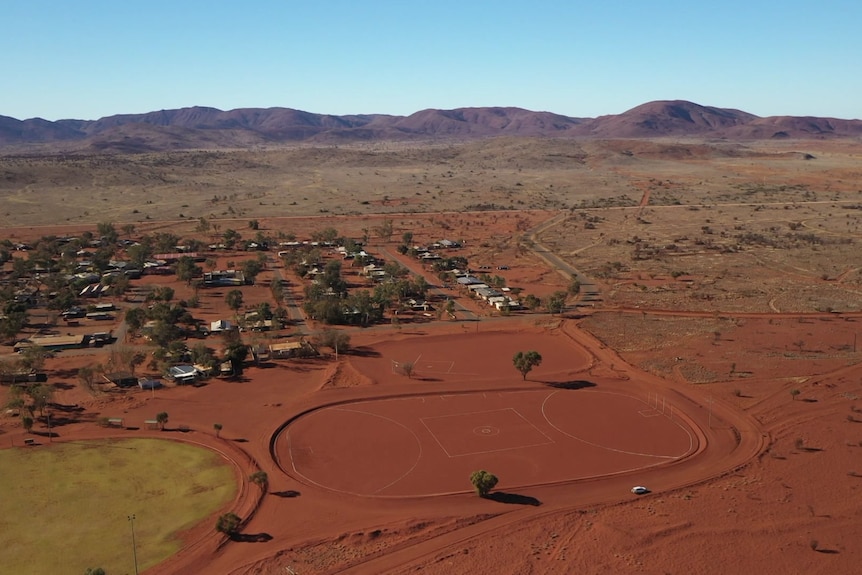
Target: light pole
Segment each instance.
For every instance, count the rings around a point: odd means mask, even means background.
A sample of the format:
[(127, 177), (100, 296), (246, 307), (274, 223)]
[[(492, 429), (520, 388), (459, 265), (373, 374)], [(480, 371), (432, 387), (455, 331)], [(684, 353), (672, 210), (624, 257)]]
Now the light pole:
[(131, 526), (133, 552), (135, 575), (138, 575), (138, 566), (136, 548), (135, 534), (134, 525), (134, 521), (136, 517), (134, 514), (127, 516)]

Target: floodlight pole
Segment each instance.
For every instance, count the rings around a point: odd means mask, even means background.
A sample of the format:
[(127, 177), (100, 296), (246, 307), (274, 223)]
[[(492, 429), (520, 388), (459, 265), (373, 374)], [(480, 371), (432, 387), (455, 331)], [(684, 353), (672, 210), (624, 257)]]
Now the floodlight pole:
[(134, 514), (127, 516), (131, 526), (133, 553), (134, 563), (135, 575), (139, 575), (136, 549), (135, 533), (134, 526), (134, 521), (136, 517)]

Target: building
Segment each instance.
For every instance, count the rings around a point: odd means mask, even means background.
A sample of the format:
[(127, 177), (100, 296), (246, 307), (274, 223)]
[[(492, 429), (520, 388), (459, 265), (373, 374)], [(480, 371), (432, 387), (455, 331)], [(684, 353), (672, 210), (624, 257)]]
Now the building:
[(28, 347), (36, 346), (41, 347), (49, 351), (56, 351), (66, 349), (73, 349), (85, 347), (85, 335), (52, 335), (50, 336), (34, 336), (26, 340), (23, 340), (15, 344), (14, 351), (19, 352)]
[(190, 384), (196, 382), (201, 375), (195, 366), (191, 365), (177, 365), (169, 368), (168, 371), (168, 376), (178, 384)]

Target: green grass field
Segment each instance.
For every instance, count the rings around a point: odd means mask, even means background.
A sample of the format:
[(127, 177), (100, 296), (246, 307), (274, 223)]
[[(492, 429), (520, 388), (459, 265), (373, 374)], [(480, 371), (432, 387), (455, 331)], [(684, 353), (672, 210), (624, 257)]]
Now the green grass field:
[(131, 532), (128, 516), (134, 514), (138, 564), (141, 571), (163, 560), (179, 550), (178, 532), (188, 529), (232, 499), (238, 489), (232, 467), (214, 452), (178, 442), (153, 439), (128, 439), (49, 444), (31, 447), (0, 450), (0, 572), (21, 574), (83, 574), (87, 567), (103, 567), (109, 575), (134, 572)]

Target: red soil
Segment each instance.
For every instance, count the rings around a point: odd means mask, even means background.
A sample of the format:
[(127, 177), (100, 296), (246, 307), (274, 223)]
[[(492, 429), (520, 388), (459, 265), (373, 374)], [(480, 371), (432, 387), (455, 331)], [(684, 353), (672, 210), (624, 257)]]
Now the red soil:
[[(620, 355), (569, 320), (530, 316), (378, 327), (352, 333), (355, 354), (249, 368), (241, 381), (212, 380), (206, 387), (108, 393), (93, 399), (76, 388), (76, 368), (102, 359), (95, 350), (48, 360), (59, 403), (84, 407), (80, 419), (55, 427), (58, 442), (87, 437), (152, 435), (194, 441), (222, 450), (237, 466), (239, 479), (259, 468), (269, 473), (270, 487), (258, 508), (255, 487), (243, 484), (240, 497), (228, 508), (249, 519), (243, 533), (272, 535), (266, 543), (226, 542), (212, 530), (215, 514), (185, 535), (186, 549), (147, 573), (284, 574), (288, 565), (300, 574), (513, 573), (854, 573), (858, 571), (861, 503), (858, 457), (862, 370), (838, 346), (855, 344), (855, 322), (823, 317), (813, 324), (785, 315), (740, 316), (733, 331), (721, 326), (721, 336), (689, 337), (684, 351), (661, 345)], [(510, 264), (509, 283), (549, 291), (564, 288), (564, 280), (514, 252), (482, 254), (490, 265)], [(681, 355), (714, 373), (745, 373), (746, 379), (693, 385), (685, 368), (660, 377), (633, 366)], [(170, 427), (188, 426), (189, 433), (101, 429), (92, 422), (99, 416), (124, 416), (127, 426), (138, 426), (161, 410), (170, 412)], [(481, 499), (470, 493), (466, 475), (482, 466), (499, 475), (505, 500)], [(510, 363), (513, 352), (528, 349), (540, 350), (545, 360), (524, 382)], [(334, 460), (318, 467), (285, 442), (308, 441), (312, 450), (323, 441)], [(230, 317), (217, 290), (202, 293), (201, 318)], [(20, 445), (24, 435), (17, 420), (0, 419), (0, 444)], [(392, 361), (416, 361), (413, 378), (392, 373)], [(628, 492), (635, 483), (649, 486), (654, 493), (638, 498)], [(639, 465), (659, 455), (669, 458), (659, 466)], [(248, 301), (265, 300), (261, 293), (245, 287)], [(657, 399), (666, 413), (647, 418)], [(494, 229), (505, 232), (513, 223), (502, 217)], [(778, 356), (796, 351), (797, 360), (779, 363)], [(427, 238), (445, 237), (446, 233), (427, 228)], [(798, 328), (785, 333), (772, 318)], [(214, 437), (215, 422), (223, 424), (222, 438)], [(271, 440), (283, 468), (283, 472), (269, 450)], [(787, 392), (798, 387), (802, 393), (797, 402)], [(599, 473), (617, 473), (604, 478), (584, 478)], [(394, 458), (378, 447), (385, 440)], [(583, 380), (596, 387), (571, 388)], [(488, 417), (466, 415), (479, 410)]]

